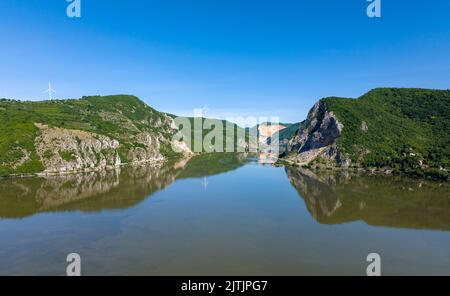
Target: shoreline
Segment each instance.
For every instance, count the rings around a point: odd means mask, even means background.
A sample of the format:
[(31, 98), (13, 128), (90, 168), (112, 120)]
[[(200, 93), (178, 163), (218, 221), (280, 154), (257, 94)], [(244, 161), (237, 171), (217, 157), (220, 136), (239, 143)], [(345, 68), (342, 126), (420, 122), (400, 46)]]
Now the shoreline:
[[(60, 176), (73, 175), (87, 173), (96, 173), (104, 171), (109, 171), (125, 167), (140, 166), (148, 164), (151, 164), (155, 166), (163, 164), (168, 162), (177, 158), (162, 158), (160, 159), (153, 159), (149, 160), (130, 163), (123, 163), (119, 165), (115, 166), (111, 166), (88, 168), (79, 170), (52, 172), (29, 173), (27, 174), (14, 174), (10, 175), (0, 176), (0, 180), (15, 179), (21, 179), (37, 177), (40, 178)], [(179, 159), (183, 157), (178, 158)]]
[[(425, 180), (429, 181), (450, 183), (450, 178), (441, 178), (423, 177), (411, 174), (395, 173), (395, 170), (391, 168), (374, 168), (352, 167), (347, 168), (341, 167), (310, 167), (307, 165), (301, 165), (295, 162), (281, 158), (275, 161), (262, 162), (263, 165), (271, 165), (277, 167), (288, 167), (300, 170), (307, 170), (316, 173), (343, 174), (349, 174), (353, 176), (373, 176), (396, 177), (402, 177), (420, 180)], [(0, 176), (0, 181), (10, 179), (40, 178), (62, 176), (89, 173), (99, 173), (105, 171), (109, 171), (126, 167), (130, 167), (146, 165), (159, 166), (169, 162), (184, 159), (190, 159), (192, 157), (180, 156), (178, 157), (152, 159), (130, 163), (123, 163), (116, 166), (112, 166), (89, 168), (78, 170), (54, 172), (46, 172), (22, 174), (15, 174)], [(197, 154), (193, 156), (201, 155), (201, 153)]]
[(372, 167), (374, 168), (352, 167), (347, 168), (343, 167), (311, 167), (307, 165), (301, 165), (295, 162), (285, 159), (279, 159), (274, 165), (281, 166), (287, 166), (292, 168), (308, 170), (312, 172), (318, 172), (341, 173), (346, 173), (351, 174), (355, 176), (374, 176), (397, 177), (402, 177), (423, 180), (439, 182), (443, 182), (450, 183), (450, 178), (434, 178), (430, 176), (425, 176), (423, 177), (412, 174), (396, 173), (393, 168), (380, 168)]

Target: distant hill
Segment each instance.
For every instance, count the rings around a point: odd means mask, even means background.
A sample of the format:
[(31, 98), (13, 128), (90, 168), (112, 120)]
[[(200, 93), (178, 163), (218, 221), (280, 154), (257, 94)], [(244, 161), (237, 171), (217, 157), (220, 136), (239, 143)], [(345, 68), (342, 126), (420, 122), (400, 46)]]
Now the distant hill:
[(278, 143), (278, 144), (280, 148), (280, 153), (282, 153), (286, 151), (288, 147), (289, 142), (300, 128), (302, 124), (303, 123), (297, 123), (293, 124), (283, 124), (286, 128), (283, 129), (272, 135), (273, 136), (267, 139), (267, 144), (269, 145)]
[(248, 129), (249, 132), (257, 135), (259, 144), (260, 143), (262, 143), (266, 144), (271, 142), (271, 140), (270, 140), (274, 135), (287, 128), (291, 124), (279, 123), (269, 122), (265, 122)]
[(86, 97), (76, 100), (60, 100), (36, 102), (26, 102), (2, 99), (0, 103), (0, 175), (44, 173), (55, 173), (99, 169), (116, 166), (125, 163), (132, 163), (148, 161), (157, 161), (177, 154), (172, 149), (171, 141), (172, 135), (176, 132), (172, 118), (151, 108), (136, 97), (125, 95), (103, 97), (97, 96)]
[[(206, 152), (205, 147), (203, 147), (205, 137), (218, 127), (223, 129), (223, 142), (220, 146), (220, 151), (216, 152), (243, 152), (248, 150), (248, 130), (247, 130), (232, 122), (224, 120), (207, 118), (182, 117), (171, 114), (166, 114), (174, 119), (185, 119), (189, 120), (190, 126), (190, 145), (188, 145), (190, 149), (195, 152)], [(201, 138), (196, 136), (196, 129), (195, 122), (196, 118), (200, 124), (201, 122)], [(199, 149), (195, 149), (195, 143), (199, 143), (198, 145), (202, 144), (201, 150)], [(181, 131), (184, 127), (176, 122), (178, 121), (175, 120), (177, 126)], [(238, 135), (244, 135), (243, 140), (238, 141)], [(212, 124), (212, 128), (206, 128), (207, 124), (206, 120), (208, 120), (208, 124)], [(215, 139), (211, 141), (215, 145)], [(229, 132), (228, 128), (233, 132)]]
[(450, 167), (450, 90), (408, 89), (381, 88), (371, 91), (357, 99), (331, 97), (320, 100), (310, 112), (303, 126), (291, 141), (285, 160), (304, 166), (321, 167), (362, 168), (402, 174), (440, 178), (447, 178)]
[[(284, 161), (306, 167), (360, 169), (389, 173), (448, 179), (450, 166), (450, 90), (400, 89), (381, 88), (373, 90), (357, 99), (331, 97), (320, 100), (312, 109), (304, 122), (295, 124), (281, 124), (273, 130), (262, 125), (249, 129), (224, 121), (212, 119), (210, 123), (232, 127), (233, 134), (223, 131), (224, 149), (227, 142), (233, 143), (235, 152), (238, 146), (247, 151), (249, 146), (249, 132), (263, 130), (266, 142), (273, 145), (278, 138)], [(127, 95), (103, 96), (91, 96), (76, 100), (60, 100), (37, 102), (26, 102), (4, 99), (0, 101), (0, 176), (41, 173), (46, 174), (98, 170), (130, 163), (159, 161), (179, 155), (172, 148), (174, 143), (184, 153), (190, 154), (194, 147), (188, 147), (186, 143), (172, 140), (179, 129), (174, 120), (175, 116), (156, 111), (135, 97)], [(194, 118), (186, 118), (194, 128), (190, 131), (191, 141), (195, 138)], [(201, 143), (211, 130), (203, 129)], [(237, 142), (237, 134), (244, 134), (244, 141)], [(275, 132), (270, 138), (266, 134)]]

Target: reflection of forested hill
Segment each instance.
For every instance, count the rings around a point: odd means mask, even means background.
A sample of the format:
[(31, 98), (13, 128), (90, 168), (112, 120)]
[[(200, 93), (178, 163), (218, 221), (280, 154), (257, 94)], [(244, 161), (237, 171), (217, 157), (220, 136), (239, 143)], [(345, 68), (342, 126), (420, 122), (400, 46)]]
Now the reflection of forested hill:
[(224, 154), (220, 157), (212, 155), (202, 155), (191, 158), (165, 164), (156, 167), (151, 165), (147, 166), (122, 167), (116, 170), (40, 178), (6, 179), (0, 181), (0, 218), (20, 218), (30, 216), (40, 212), (63, 211), (99, 211), (109, 209), (120, 209), (132, 207), (151, 195), (167, 187), (179, 178), (200, 177), (217, 174), (235, 169), (246, 163), (245, 155)]
[(422, 229), (450, 230), (450, 189), (449, 184), (413, 179), (372, 176), (352, 177), (348, 175), (323, 175), (319, 176), (310, 171), (287, 167), (286, 171), (291, 183), (296, 189), (305, 202), (309, 211), (317, 222), (325, 224), (338, 224), (361, 220), (371, 225), (377, 226)]
[(187, 164), (184, 170), (180, 173), (179, 178), (195, 178), (219, 174), (234, 170), (242, 166), (248, 162), (248, 158), (247, 154), (241, 153), (240, 154), (234, 153), (212, 153), (210, 154), (205, 154), (192, 158)]
[(10, 179), (0, 181), (0, 218), (13, 218), (29, 216), (39, 212), (80, 210), (85, 211), (99, 211), (105, 209), (117, 209), (131, 207), (153, 193), (162, 189), (171, 184), (175, 179), (177, 170), (167, 167), (139, 166), (141, 167), (130, 167), (107, 171), (42, 178)]

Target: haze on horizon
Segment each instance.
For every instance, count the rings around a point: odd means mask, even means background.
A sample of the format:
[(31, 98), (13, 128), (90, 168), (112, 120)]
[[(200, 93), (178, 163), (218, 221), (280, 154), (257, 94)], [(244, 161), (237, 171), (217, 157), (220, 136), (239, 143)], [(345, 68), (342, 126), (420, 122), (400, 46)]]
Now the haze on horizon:
[(0, 37), (4, 44), (0, 54), (0, 97), (37, 100), (45, 99), (48, 82), (56, 89), (56, 98), (78, 98), (86, 95), (133, 94), (158, 110), (181, 115), (191, 115), (193, 109), (208, 106), (211, 116), (222, 118), (229, 116), (279, 116), (282, 122), (297, 122), (304, 119), (309, 108), (320, 98), (330, 96), (357, 97), (375, 87), (411, 87), (448, 89), (450, 84), (450, 2), (442, 0), (422, 1), (413, 0), (382, 1), (382, 18), (372, 19), (366, 16), (366, 0), (346, 1), (327, 0), (323, 1), (215, 1), (199, 0), (194, 2), (180, 1), (82, 1), (82, 18), (67, 18), (65, 0), (44, 1), (32, 0), (21, 1), (3, 0), (0, 4)]

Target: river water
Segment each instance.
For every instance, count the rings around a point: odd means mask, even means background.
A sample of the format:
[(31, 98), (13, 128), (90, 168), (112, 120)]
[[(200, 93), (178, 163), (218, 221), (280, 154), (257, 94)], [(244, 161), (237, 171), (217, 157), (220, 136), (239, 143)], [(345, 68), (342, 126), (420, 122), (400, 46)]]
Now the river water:
[(259, 164), (257, 159), (241, 154), (218, 154), (201, 156), (157, 166), (125, 167), (107, 172), (42, 178), (10, 179), (0, 180), (0, 275), (66, 275), (66, 255), (77, 252), (81, 257), (83, 275), (365, 275), (367, 266), (366, 258), (369, 253), (378, 253), (382, 257), (382, 275), (450, 275), (450, 189), (448, 184), (393, 177), (363, 177), (318, 173), (299, 169)]

